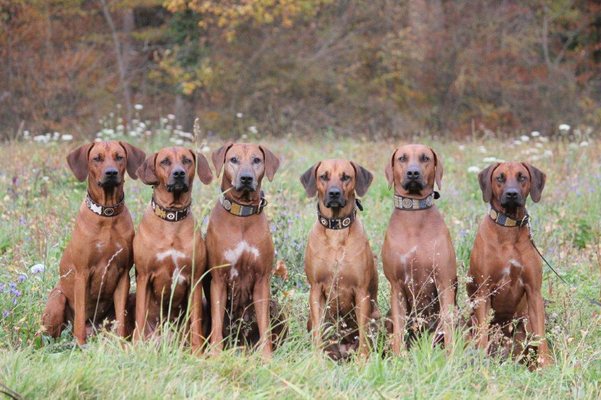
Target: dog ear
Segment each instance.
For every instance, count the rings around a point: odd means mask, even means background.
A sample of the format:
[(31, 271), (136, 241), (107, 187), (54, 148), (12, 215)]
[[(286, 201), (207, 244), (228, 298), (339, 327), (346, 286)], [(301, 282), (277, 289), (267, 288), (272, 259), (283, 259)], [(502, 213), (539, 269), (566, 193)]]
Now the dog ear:
[(225, 156), (228, 150), (233, 146), (233, 142), (228, 142), (223, 146), (216, 150), (212, 152), (212, 161), (215, 168), (216, 169), (217, 177), (219, 177), (222, 168), (224, 163), (225, 163)]
[(351, 162), (356, 174), (356, 178), (355, 191), (359, 197), (363, 197), (366, 193), (373, 180), (373, 174), (363, 167), (353, 162)]
[(436, 186), (437, 184), (439, 190), (442, 190), (442, 186), (443, 168), (442, 162), (434, 149), (430, 147), (430, 149), (432, 152), (434, 156), (435, 166), (435, 178)]
[(390, 161), (386, 166), (385, 169), (385, 175), (388, 182), (388, 187), (389, 191), (392, 187), (394, 182), (394, 163), (396, 155), (397, 149), (395, 149), (392, 154)]
[(319, 167), (320, 162), (314, 165), (301, 175), (300, 180), (302, 184), (305, 189), (307, 195), (311, 198), (315, 196), (317, 192), (316, 183), (316, 172)]
[(531, 179), (531, 183), (530, 194), (533, 202), (537, 203), (540, 201), (543, 189), (544, 189), (546, 181), (546, 174), (535, 167), (528, 163), (521, 163), (526, 167), (529, 172)]
[(132, 179), (137, 180), (136, 172), (140, 165), (144, 162), (145, 158), (145, 152), (136, 147), (131, 145), (127, 142), (119, 141), (119, 143), (124, 149), (126, 153), (127, 157), (127, 164), (126, 168), (129, 175)]
[(155, 171), (155, 165), (156, 161), (157, 153), (154, 153), (147, 158), (139, 167), (136, 172), (137, 175), (144, 184), (149, 185), (158, 185), (159, 183), (158, 178)]
[(197, 169), (197, 173), (199, 178), (202, 183), (206, 185), (210, 184), (213, 178), (213, 175), (208, 162), (204, 155), (200, 153), (196, 153), (192, 152), (193, 156), (195, 153), (195, 158)]
[(492, 183), (491, 178), (494, 171), (501, 163), (494, 163), (480, 172), (478, 176), (479, 184), (481, 189), (484, 202), (490, 202), (492, 195)]
[(260, 145), (259, 147), (263, 153), (265, 161), (265, 172), (269, 181), (271, 182), (280, 165), (280, 161), (271, 151), (264, 147), (265, 146)]
[(67, 155), (67, 160), (69, 167), (78, 181), (81, 182), (85, 181), (88, 175), (89, 171), (88, 160), (90, 152), (95, 143), (90, 143), (77, 148)]

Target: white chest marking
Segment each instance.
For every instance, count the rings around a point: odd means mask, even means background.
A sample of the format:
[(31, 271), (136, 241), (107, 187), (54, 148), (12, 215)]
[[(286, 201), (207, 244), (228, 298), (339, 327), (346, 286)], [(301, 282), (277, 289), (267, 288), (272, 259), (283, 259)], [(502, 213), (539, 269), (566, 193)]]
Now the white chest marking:
[(177, 267), (173, 270), (172, 280), (177, 279), (179, 285), (186, 283), (186, 278), (181, 274), (181, 270)]
[(260, 254), (258, 249), (249, 245), (246, 241), (242, 241), (234, 248), (224, 252), (224, 258), (233, 266), (235, 265), (243, 253), (246, 252), (250, 253), (256, 261)]
[(178, 259), (182, 258), (186, 258), (186, 255), (182, 252), (177, 250), (172, 249), (159, 253), (157, 253), (156, 257), (159, 262), (164, 260), (169, 257), (171, 258), (177, 270), (178, 267), (179, 269), (178, 260)]
[(409, 258), (411, 255), (415, 254), (417, 250), (417, 246), (414, 246), (412, 249), (405, 254), (400, 256), (401, 263), (402, 263), (405, 268), (407, 267), (407, 262), (410, 261)]

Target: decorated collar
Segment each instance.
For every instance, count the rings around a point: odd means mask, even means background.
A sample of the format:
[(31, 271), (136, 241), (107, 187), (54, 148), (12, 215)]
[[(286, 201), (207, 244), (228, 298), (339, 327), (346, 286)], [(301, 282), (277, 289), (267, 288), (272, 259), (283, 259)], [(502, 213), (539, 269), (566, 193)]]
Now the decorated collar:
[(113, 217), (119, 215), (123, 210), (125, 206), (124, 197), (120, 202), (113, 206), (104, 206), (100, 204), (95, 202), (90, 195), (88, 191), (86, 194), (85, 203), (89, 210), (96, 214), (100, 216), (107, 217)]
[(394, 204), (395, 208), (402, 210), (407, 210), (411, 211), (427, 209), (434, 205), (434, 200), (440, 198), (439, 192), (435, 191), (423, 199), (414, 199), (405, 197), (395, 194), (394, 197)]
[(355, 206), (351, 212), (347, 215), (339, 218), (329, 218), (324, 216), (320, 211), (318, 202), (317, 207), (317, 211), (318, 219), (319, 223), (327, 229), (338, 230), (345, 229), (351, 226), (354, 221), (355, 221), (357, 213), (357, 209), (363, 211), (363, 207), (359, 199), (355, 199)]
[(530, 220), (530, 215), (526, 212), (524, 217), (521, 219), (515, 219), (510, 217), (498, 210), (490, 202), (489, 205), (488, 216), (497, 224), (501, 226), (508, 227), (522, 227), (528, 225)]
[(244, 217), (250, 216), (256, 214), (260, 214), (265, 207), (266, 207), (268, 203), (264, 196), (264, 192), (262, 190), (259, 196), (261, 196), (259, 205), (255, 206), (249, 205), (245, 205), (238, 203), (222, 194), (219, 199), (220, 203), (225, 210), (232, 214), (237, 216)]
[(153, 195), (151, 202), (151, 206), (156, 216), (164, 220), (172, 222), (177, 222), (183, 220), (189, 216), (191, 207), (192, 206), (188, 205), (181, 209), (168, 209), (163, 207), (156, 202)]

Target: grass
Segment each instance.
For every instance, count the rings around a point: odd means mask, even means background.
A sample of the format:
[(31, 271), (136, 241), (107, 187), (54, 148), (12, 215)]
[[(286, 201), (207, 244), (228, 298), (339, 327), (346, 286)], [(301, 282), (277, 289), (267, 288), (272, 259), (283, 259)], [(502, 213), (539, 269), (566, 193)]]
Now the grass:
[[(458, 331), (452, 351), (431, 347), (425, 337), (402, 357), (383, 357), (375, 353), (368, 359), (336, 364), (312, 348), (305, 326), (308, 313), (308, 289), (303, 270), (303, 257), (307, 234), (315, 219), (314, 199), (307, 199), (298, 179), (300, 174), (321, 158), (349, 158), (374, 172), (375, 180), (363, 201), (365, 210), (360, 216), (366, 227), (375, 254), (379, 255), (392, 206), (392, 193), (388, 190), (383, 171), (396, 142), (326, 138), (320, 140), (284, 139), (260, 140), (282, 159), (282, 167), (273, 182), (263, 184), (270, 204), (266, 211), (271, 222), (278, 260), (286, 262), (291, 278), (273, 277), (272, 290), (292, 317), (290, 339), (276, 351), (272, 361), (264, 363), (258, 354), (228, 351), (217, 357), (195, 357), (175, 338), (125, 346), (110, 333), (103, 333), (78, 349), (69, 331), (56, 341), (42, 337), (40, 323), (44, 304), (58, 277), (58, 262), (71, 234), (77, 208), (85, 193), (85, 184), (78, 183), (66, 167), (65, 156), (74, 144), (13, 141), (3, 144), (0, 159), (0, 325), (0, 381), (26, 398), (233, 398), (238, 397), (279, 398), (493, 398), (522, 397), (549, 398), (598, 398), (601, 387), (601, 309), (589, 303), (585, 297), (599, 298), (599, 273), (601, 225), (601, 144), (588, 140), (588, 147), (566, 141), (548, 142), (535, 138), (522, 144), (512, 145), (512, 140), (467, 140), (463, 142), (418, 139), (433, 146), (443, 158), (445, 173), (441, 200), (437, 201), (451, 232), (457, 253), (460, 282), (458, 308), (467, 315), (465, 280), (469, 256), (478, 225), (485, 212), (475, 173), (467, 172), (470, 165), (481, 169), (491, 162), (487, 157), (531, 162), (549, 175), (541, 203), (530, 205), (535, 240), (545, 256), (576, 289), (569, 289), (546, 269), (543, 292), (547, 301), (547, 331), (554, 364), (543, 371), (531, 372), (514, 361), (487, 356), (462, 339)], [(138, 182), (127, 179), (126, 200), (137, 224), (150, 198), (151, 189)], [(219, 192), (217, 181), (207, 187), (196, 181), (194, 189), (194, 212), (203, 222), (207, 204), (213, 204)], [(379, 306), (385, 313), (388, 309), (389, 286), (379, 263), (380, 278)], [(162, 137), (137, 142), (148, 154), (170, 143)], [(35, 274), (30, 268), (37, 263), (45, 266), (44, 272)], [(222, 143), (209, 143), (210, 151)]]

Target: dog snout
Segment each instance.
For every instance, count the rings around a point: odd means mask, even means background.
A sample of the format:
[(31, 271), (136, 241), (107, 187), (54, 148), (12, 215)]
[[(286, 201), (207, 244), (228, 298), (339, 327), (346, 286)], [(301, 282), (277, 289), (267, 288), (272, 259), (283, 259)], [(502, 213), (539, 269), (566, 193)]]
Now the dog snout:
[(254, 177), (249, 173), (242, 173), (240, 176), (240, 183), (243, 185), (248, 186), (252, 184), (253, 183)]
[(119, 173), (117, 169), (114, 167), (109, 167), (105, 169), (104, 175), (106, 179), (115, 179), (117, 178)]
[(505, 191), (505, 195), (508, 200), (514, 200), (518, 199), (519, 193), (520, 192), (516, 189), (514, 188), (510, 188)]
[(340, 199), (342, 192), (340, 188), (336, 187), (331, 187), (327, 192), (328, 197), (331, 199)]
[(172, 171), (171, 175), (173, 179), (173, 180), (180, 181), (186, 178), (186, 171), (182, 168), (181, 167), (177, 167)]
[(411, 180), (415, 180), (420, 178), (421, 174), (421, 172), (419, 168), (417, 167), (409, 167), (406, 172), (406, 175), (407, 179)]
[(343, 193), (342, 189), (336, 186), (333, 186), (326, 190), (325, 206), (329, 208), (330, 207), (343, 207), (346, 205), (346, 201), (343, 197)]

